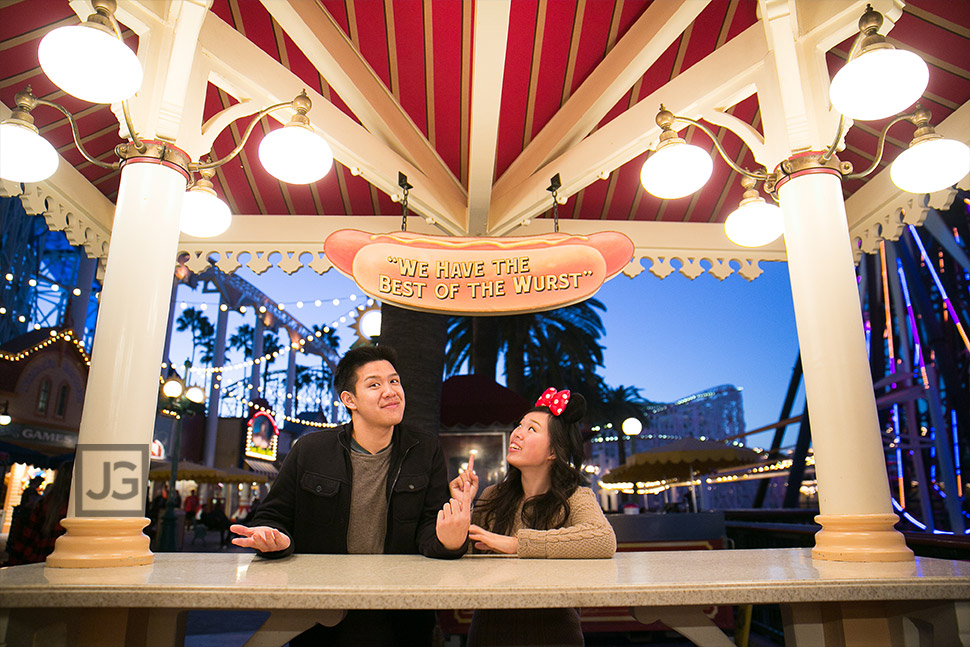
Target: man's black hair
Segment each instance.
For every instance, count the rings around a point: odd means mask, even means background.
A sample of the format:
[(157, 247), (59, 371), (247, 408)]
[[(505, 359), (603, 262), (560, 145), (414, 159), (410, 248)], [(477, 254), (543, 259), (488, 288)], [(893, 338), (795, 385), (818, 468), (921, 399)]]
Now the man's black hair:
[(387, 361), (396, 367), (397, 359), (397, 352), (392, 348), (385, 345), (377, 346), (363, 346), (352, 349), (343, 356), (336, 367), (333, 381), (334, 391), (338, 397), (342, 392), (347, 391), (354, 394), (357, 380), (357, 369), (368, 363), (376, 361)]

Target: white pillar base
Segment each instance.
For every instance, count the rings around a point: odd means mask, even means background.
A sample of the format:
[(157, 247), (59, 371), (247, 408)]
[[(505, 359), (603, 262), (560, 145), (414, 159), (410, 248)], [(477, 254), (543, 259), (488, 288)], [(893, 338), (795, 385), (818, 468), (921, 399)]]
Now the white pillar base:
[(68, 532), (57, 539), (54, 552), (46, 559), (46, 566), (54, 568), (96, 568), (147, 565), (153, 563), (154, 556), (149, 547), (149, 539), (141, 530), (151, 522), (148, 518), (106, 517), (75, 517), (63, 519), (61, 523)]
[(896, 514), (831, 514), (815, 516), (815, 520), (823, 527), (815, 536), (816, 544), (812, 551), (812, 559), (835, 561), (868, 562), (915, 562), (914, 552), (906, 546), (904, 535), (893, 527), (900, 521)]

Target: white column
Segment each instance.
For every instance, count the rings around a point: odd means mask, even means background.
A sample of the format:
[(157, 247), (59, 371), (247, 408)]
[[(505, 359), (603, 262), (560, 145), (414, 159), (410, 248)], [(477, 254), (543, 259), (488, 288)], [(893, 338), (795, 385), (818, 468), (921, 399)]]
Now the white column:
[(71, 305), (72, 311), (72, 329), (79, 340), (83, 340), (86, 330), (86, 325), (92, 290), (92, 286), (98, 263), (97, 258), (89, 258), (85, 253), (80, 259), (75, 288), (80, 289), (80, 295), (72, 297)]
[(825, 559), (887, 561), (913, 558), (901, 535), (891, 528), (899, 519), (893, 514), (873, 388), (870, 374), (840, 178), (832, 169), (817, 169), (786, 181), (778, 191), (785, 222), (785, 235), (793, 300), (808, 403), (810, 408), (822, 530), (817, 536), (814, 557)]
[(179, 233), (178, 222), (187, 177), (175, 168), (157, 163), (131, 162), (123, 167), (82, 415), (68, 517), (63, 523), (68, 533), (58, 539), (54, 553), (46, 560), (49, 567), (90, 566), (94, 567), (145, 564), (154, 560), (142, 529), (149, 521), (143, 517), (148, 466), (148, 449), (151, 444), (159, 385), (159, 360), (163, 347)]
[[(253, 360), (261, 358), (263, 354), (264, 332), (265, 328), (263, 318), (257, 309), (256, 316), (256, 322), (254, 327), (253, 350)], [(262, 362), (257, 363), (254, 361), (251, 372), (251, 381), (252, 387), (249, 394), (250, 401), (255, 401), (259, 395), (261, 382), (261, 378)]]
[[(222, 373), (217, 372), (212, 374), (209, 393), (204, 446), (204, 464), (211, 467), (214, 465), (218, 431), (220, 400), (222, 384)], [(215, 344), (213, 363), (213, 367), (222, 367), (225, 362), (225, 357), (228, 311), (223, 309), (222, 305), (227, 305), (223, 298), (220, 302), (220, 310), (217, 318)]]
[(287, 377), (286, 382), (286, 394), (284, 408), (284, 414), (288, 417), (293, 415), (294, 407), (296, 372), (296, 357), (298, 353), (298, 349), (292, 348), (295, 341), (296, 335), (287, 329), (290, 346), (288, 349)]

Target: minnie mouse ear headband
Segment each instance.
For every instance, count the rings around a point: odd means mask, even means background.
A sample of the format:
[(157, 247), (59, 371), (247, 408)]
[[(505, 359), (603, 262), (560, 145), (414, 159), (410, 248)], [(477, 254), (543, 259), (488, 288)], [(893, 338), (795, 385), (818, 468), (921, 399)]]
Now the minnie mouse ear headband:
[(586, 411), (586, 402), (582, 395), (578, 393), (573, 394), (568, 390), (557, 391), (554, 387), (548, 387), (535, 403), (535, 407), (547, 407), (554, 416), (562, 418), (564, 422), (569, 423), (576, 422), (584, 416)]
[(557, 391), (554, 387), (548, 387), (536, 401), (535, 406), (544, 406), (549, 408), (551, 413), (555, 416), (559, 416), (567, 406), (570, 396), (570, 390)]

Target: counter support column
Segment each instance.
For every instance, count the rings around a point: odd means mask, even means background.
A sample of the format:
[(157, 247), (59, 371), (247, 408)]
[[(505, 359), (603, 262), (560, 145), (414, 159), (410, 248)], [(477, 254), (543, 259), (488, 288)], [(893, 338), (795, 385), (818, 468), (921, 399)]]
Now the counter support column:
[[(159, 360), (163, 349), (179, 234), (179, 214), (188, 176), (175, 163), (142, 157), (130, 160), (123, 166), (81, 420), (73, 484), (67, 518), (62, 521), (67, 533), (59, 538), (47, 562), (47, 567), (97, 567), (147, 565), (153, 561), (148, 538), (142, 531), (149, 521), (144, 515), (149, 453), (159, 390)], [(185, 155), (168, 145), (166, 155)]]
[(817, 559), (844, 561), (905, 561), (914, 559), (901, 534), (893, 528), (899, 518), (893, 513), (873, 388), (871, 380), (839, 171), (829, 168), (814, 168), (788, 177), (777, 191), (785, 222), (785, 234), (792, 294), (809, 408), (821, 515), (815, 518), (821, 526), (812, 555)]

